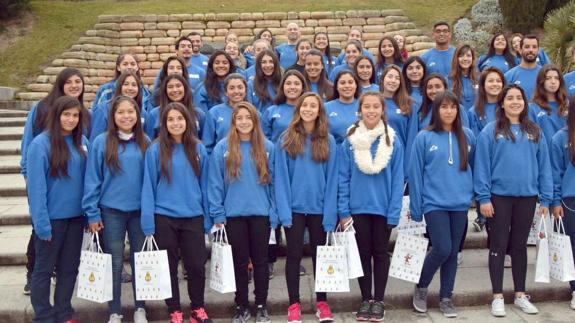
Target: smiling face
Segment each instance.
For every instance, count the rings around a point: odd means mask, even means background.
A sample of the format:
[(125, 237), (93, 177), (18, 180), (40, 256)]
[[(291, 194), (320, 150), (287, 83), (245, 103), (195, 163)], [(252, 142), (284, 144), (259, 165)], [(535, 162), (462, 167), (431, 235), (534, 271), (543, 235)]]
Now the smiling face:
[(83, 91), (83, 83), (81, 78), (77, 75), (71, 75), (66, 81), (63, 86), (63, 91), (65, 95), (75, 98), (79, 98)]
[(137, 114), (136, 107), (132, 105), (132, 103), (128, 101), (121, 101), (118, 105), (114, 114), (114, 121), (118, 129), (124, 133), (131, 133), (137, 121)]
[(393, 36), (394, 40), (396, 41), (398, 46), (400, 49), (404, 48), (405, 42), (404, 36), (397, 34)]
[(380, 51), (381, 53), (384, 58), (389, 59), (393, 59), (393, 56), (395, 52), (395, 50), (391, 41), (387, 39), (385, 39), (381, 42)]
[(444, 128), (450, 129), (455, 121), (457, 117), (458, 111), (459, 110), (457, 105), (452, 102), (445, 100), (441, 103), (441, 104), (439, 108), (439, 117), (442, 124)]
[(64, 110), (60, 115), (60, 123), (62, 135), (66, 136), (71, 134), (76, 127), (78, 126), (80, 118), (80, 107), (75, 107)]
[(418, 61), (414, 61), (409, 65), (407, 67), (406, 72), (407, 78), (408, 78), (410, 82), (417, 84), (422, 80), (424, 73), (423, 67)]
[(185, 134), (187, 124), (185, 118), (180, 111), (175, 109), (171, 109), (167, 115), (166, 127), (169, 134), (173, 137), (176, 142), (181, 142), (184, 132)]
[(232, 79), (228, 81), (226, 88), (226, 95), (228, 99), (230, 105), (233, 106), (238, 103), (245, 100), (247, 90), (244, 83), (241, 79)]
[(515, 52), (521, 54), (521, 46), (520, 48), (521, 37), (517, 36), (516, 36), (514, 37), (513, 37), (511, 41), (512, 41), (512, 46)]
[(130, 70), (134, 72), (138, 71), (139, 68), (136, 59), (131, 55), (125, 55), (124, 57), (117, 68), (117, 70), (121, 73), (126, 72), (124, 71)]
[(472, 50), (463, 50), (460, 56), (458, 56), (458, 63), (461, 69), (466, 70), (467, 70), (471, 67), (473, 60), (473, 55), (471, 51)]
[(450, 43), (451, 39), (451, 32), (449, 26), (445, 25), (439, 25), (437, 26), (436, 26), (433, 33), (433, 37), (437, 45), (446, 45)]
[(193, 54), (199, 54), (200, 52), (200, 50), (203, 45), (202, 39), (200, 35), (190, 35), (188, 38), (190, 39), (192, 46), (192, 50)]
[(353, 44), (348, 44), (346, 47), (345, 51), (346, 55), (346, 61), (349, 66), (350, 64), (350, 66), (354, 64), (358, 56), (361, 54), (359, 49)]
[(262, 58), (261, 63), (261, 67), (263, 72), (265, 76), (272, 76), (274, 72), (275, 66), (275, 64), (273, 58), (269, 55), (264, 55)]
[(270, 31), (265, 31), (261, 33), (260, 38), (265, 40), (270, 44), (271, 44), (273, 37)]
[(438, 93), (445, 91), (445, 88), (443, 82), (439, 79), (437, 78), (433, 78), (428, 81), (426, 88), (426, 94), (428, 98), (432, 101), (433, 101)]
[(238, 59), (239, 55), (239, 48), (236, 42), (229, 42), (227, 43), (226, 43), (224, 51), (233, 59), (235, 60)]
[(301, 80), (296, 76), (295, 75), (291, 75), (286, 78), (283, 86), (283, 90), (286, 97), (287, 101), (294, 101), (298, 99), (301, 95), (303, 90), (303, 84)]
[(485, 93), (493, 98), (495, 98), (500, 94), (503, 87), (503, 81), (498, 73), (492, 72), (488, 74), (487, 75), (485, 81), (484, 90), (485, 88)]
[(393, 69), (389, 69), (385, 75), (383, 77), (383, 86), (384, 94), (392, 95), (396, 93), (400, 87), (401, 83), (401, 76), (399, 72), (397, 70)]
[(360, 109), (361, 117), (364, 124), (368, 129), (373, 129), (381, 121), (384, 112), (382, 103), (379, 97), (372, 95), (368, 95), (363, 98), (362, 103)]
[(167, 75), (171, 75), (175, 74), (179, 75), (183, 75), (183, 68), (179, 61), (174, 59), (169, 62), (167, 68)]
[(328, 42), (328, 37), (324, 34), (317, 34), (315, 38), (315, 42), (314, 44), (315, 48), (321, 51), (322, 51), (327, 48)]
[(544, 89), (547, 93), (554, 94), (559, 90), (560, 86), (560, 77), (558, 72), (554, 70), (550, 70), (548, 71), (547, 71), (543, 85)]
[(230, 69), (230, 63), (227, 59), (225, 55), (219, 55), (214, 59), (213, 64), (213, 69), (215, 74), (220, 78), (224, 78), (229, 73)]
[(138, 95), (139, 91), (139, 87), (138, 83), (134, 77), (133, 76), (130, 76), (126, 77), (122, 85), (121, 90), (122, 95), (128, 96), (129, 97), (133, 99)]
[(239, 135), (241, 140), (250, 140), (253, 129), (253, 124), (252, 116), (248, 110), (244, 108), (240, 108), (237, 112), (235, 116), (234, 123)]
[(193, 46), (191, 41), (187, 40), (183, 40), (179, 42), (179, 46), (177, 50), (176, 49), (176, 54), (177, 56), (182, 58), (187, 61), (189, 59), (190, 59), (193, 53)]
[(184, 98), (185, 94), (185, 90), (184, 86), (180, 80), (174, 79), (172, 79), (167, 82), (166, 87), (166, 93), (171, 102), (179, 102)]
[(239, 41), (238, 36), (234, 33), (229, 33), (225, 38), (224, 42), (227, 43), (231, 42), (238, 43), (239, 43)]
[(287, 25), (287, 35), (288, 41), (293, 42), (291, 43), (297, 42), (297, 41), (300, 37), (300, 31), (299, 26), (295, 23), (291, 23)]
[(537, 39), (525, 38), (521, 47), (521, 55), (524, 61), (529, 62), (527, 63), (532, 63), (536, 62), (539, 50), (538, 40)]
[(525, 108), (525, 104), (524, 99), (519, 89), (512, 88), (508, 90), (504, 98), (502, 106), (506, 116), (513, 122), (518, 121), (520, 116), (522, 112)]
[(349, 74), (343, 74), (338, 80), (336, 85), (341, 100), (346, 101), (353, 101), (355, 93), (357, 89), (357, 85), (355, 79)]
[(297, 48), (298, 62), (304, 63), (303, 62), (305, 61), (305, 57), (307, 53), (311, 48), (311, 43), (306, 41), (302, 41), (304, 42), (300, 42), (299, 46)]
[(371, 78), (373, 74), (373, 68), (368, 58), (364, 58), (357, 62), (356, 66), (357, 74), (358, 77), (361, 81), (369, 83)]
[(507, 41), (504, 35), (497, 35), (499, 36), (495, 37), (493, 44), (495, 50), (499, 53), (503, 53), (503, 52), (507, 46)]
[(348, 41), (351, 40), (355, 40), (361, 42), (362, 38), (362, 35), (360, 31), (356, 29), (353, 29), (349, 32), (348, 37)]
[(321, 73), (323, 69), (323, 64), (322, 57), (317, 55), (307, 55), (305, 59), (305, 71), (308, 77), (311, 81), (316, 82), (319, 80)]
[(299, 113), (301, 118), (304, 123), (315, 123), (315, 121), (318, 117), (319, 109), (320, 104), (315, 96), (307, 96), (303, 101), (300, 108)]

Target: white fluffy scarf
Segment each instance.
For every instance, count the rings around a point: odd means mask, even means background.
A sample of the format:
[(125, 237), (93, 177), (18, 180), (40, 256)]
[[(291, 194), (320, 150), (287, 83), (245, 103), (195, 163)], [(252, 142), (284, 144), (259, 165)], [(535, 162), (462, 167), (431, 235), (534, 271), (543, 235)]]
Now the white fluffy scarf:
[[(388, 164), (391, 158), (393, 151), (393, 147), (395, 136), (395, 132), (391, 127), (387, 127), (391, 145), (389, 147), (385, 141), (385, 127), (382, 120), (374, 129), (367, 129), (362, 121), (359, 121), (359, 125), (351, 136), (349, 136), (349, 142), (353, 148), (354, 158), (359, 170), (366, 174), (377, 174), (383, 170)], [(372, 143), (381, 137), (376, 152), (375, 157), (372, 157), (371, 150)]]

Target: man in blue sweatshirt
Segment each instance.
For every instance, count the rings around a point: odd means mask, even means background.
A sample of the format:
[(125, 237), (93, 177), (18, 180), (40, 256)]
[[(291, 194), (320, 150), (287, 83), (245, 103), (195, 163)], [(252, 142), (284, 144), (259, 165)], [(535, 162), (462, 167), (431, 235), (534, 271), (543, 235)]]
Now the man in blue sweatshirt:
[(526, 99), (530, 101), (532, 99), (535, 92), (537, 75), (542, 67), (537, 63), (537, 59), (539, 51), (539, 40), (537, 36), (533, 35), (526, 35), (520, 42), (522, 56), (521, 63), (517, 66), (511, 69), (505, 73), (505, 78), (508, 84), (516, 84), (522, 87), (525, 92)]
[(190, 32), (187, 36), (191, 43), (191, 56), (190, 58), (191, 64), (186, 61), (188, 65), (193, 65), (201, 68), (205, 72), (207, 68), (209, 57), (200, 53), (200, 51), (203, 46), (203, 42), (201, 34), (197, 32)]
[(301, 34), (298, 23), (290, 23), (286, 26), (287, 34), (287, 43), (279, 44), (275, 49), (280, 62), (281, 67), (285, 70), (292, 65), (296, 63), (297, 59), (296, 43), (300, 40)]
[(439, 21), (434, 26), (433, 36), (436, 46), (430, 49), (421, 56), (426, 65), (428, 75), (432, 73), (438, 73), (447, 78), (451, 70), (451, 65), (455, 49), (454, 47), (450, 45), (452, 35), (450, 25), (444, 21)]

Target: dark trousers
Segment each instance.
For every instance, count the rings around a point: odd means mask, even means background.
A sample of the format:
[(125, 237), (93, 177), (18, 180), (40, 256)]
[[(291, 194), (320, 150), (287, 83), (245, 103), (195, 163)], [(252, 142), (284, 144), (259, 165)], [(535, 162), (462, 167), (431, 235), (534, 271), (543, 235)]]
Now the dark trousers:
[[(356, 234), (356, 238), (364, 275), (358, 279), (363, 301), (375, 300), (376, 301), (383, 301), (387, 282), (390, 262), (388, 251), (388, 246), (391, 230), (387, 225), (387, 220), (386, 216), (365, 214), (352, 215)], [(374, 286), (374, 292), (372, 295), (372, 279)]]
[(269, 279), (268, 256), (268, 247), (270, 232), (270, 225), (268, 216), (239, 216), (237, 217), (229, 217), (226, 221), (226, 230), (229, 242), (232, 248), (236, 286), (235, 301), (238, 306), (247, 308), (249, 306), (248, 295), (248, 275), (247, 268), (250, 258), (253, 266), (253, 272), (255, 301), (256, 305), (261, 305), (266, 306), (268, 293)]
[[(45, 241), (35, 236), (35, 248), (36, 260), (32, 275), (31, 286), (31, 301), (35, 313), (34, 322), (59, 322), (70, 320), (74, 313), (71, 302), (79, 266), (83, 232), (86, 222), (84, 216), (65, 219), (50, 220), (52, 231), (51, 241)], [(54, 306), (50, 302), (51, 277), (54, 270), (56, 266), (56, 283), (54, 295)]]
[(35, 263), (35, 243), (34, 245), (35, 237), (35, 232), (33, 228), (32, 229), (32, 230), (27, 247), (26, 255), (27, 259), (26, 267), (27, 271), (27, 279), (31, 279), (33, 270)]
[[(575, 209), (575, 197), (569, 197), (563, 199), (562, 204), (563, 202), (562, 208), (563, 206), (564, 214), (563, 221), (565, 229), (565, 233), (570, 236), (571, 244), (572, 251), (575, 251), (575, 211), (570, 211)], [(575, 291), (575, 281), (570, 281), (571, 291)]]
[(495, 294), (502, 293), (504, 261), (507, 249), (512, 261), (512, 273), (515, 292), (524, 292), (527, 267), (527, 240), (532, 223), (536, 205), (537, 197), (515, 197), (492, 195), (491, 200), (495, 213), (493, 217), (487, 219), (486, 223), (489, 228), (489, 269), (493, 293)]
[[(304, 238), (305, 228), (309, 229), (310, 245), (312, 252), (312, 258), (314, 273), (316, 268), (316, 246), (325, 244), (326, 238), (326, 234), (322, 228), (323, 215), (307, 215), (295, 213), (292, 216), (292, 226), (289, 228), (285, 227), (287, 247), (287, 252), (285, 272), (290, 305), (296, 303), (300, 302), (299, 288), (300, 278), (299, 268), (303, 254)], [(326, 301), (326, 293), (316, 293), (316, 301)]]
[(188, 276), (187, 283), (188, 294), (190, 299), (192, 310), (204, 306), (205, 274), (205, 266), (207, 259), (207, 251), (205, 246), (204, 229), (204, 220), (203, 216), (183, 218), (177, 218), (156, 214), (155, 219), (156, 231), (154, 235), (159, 248), (167, 250), (170, 272), (172, 292), (172, 297), (165, 300), (169, 312), (181, 311), (180, 296), (178, 278), (178, 267), (180, 256), (181, 256), (185, 270)]

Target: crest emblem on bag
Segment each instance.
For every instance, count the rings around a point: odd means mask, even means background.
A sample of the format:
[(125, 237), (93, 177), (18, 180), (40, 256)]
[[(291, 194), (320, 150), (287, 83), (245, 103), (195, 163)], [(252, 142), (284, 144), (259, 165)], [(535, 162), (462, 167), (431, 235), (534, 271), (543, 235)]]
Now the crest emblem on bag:
[(554, 253), (553, 256), (553, 262), (557, 262), (558, 261), (558, 257), (556, 253)]
[(95, 280), (95, 276), (93, 272), (91, 272), (89, 278), (89, 280), (92, 284)]
[(152, 278), (149, 272), (146, 272), (145, 279), (146, 282), (150, 282)]
[(408, 253), (404, 258), (404, 261), (405, 265), (411, 265), (411, 263), (410, 262), (413, 256), (412, 255)]
[(335, 272), (335, 271), (332, 265), (331, 264), (328, 268), (327, 272), (329, 275), (333, 275)]

